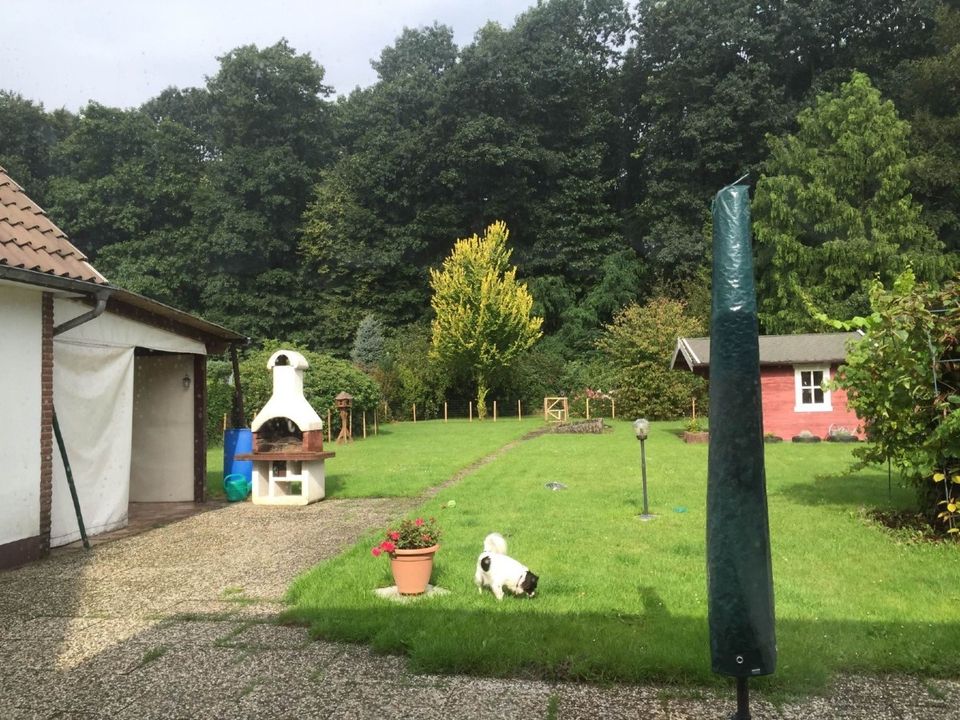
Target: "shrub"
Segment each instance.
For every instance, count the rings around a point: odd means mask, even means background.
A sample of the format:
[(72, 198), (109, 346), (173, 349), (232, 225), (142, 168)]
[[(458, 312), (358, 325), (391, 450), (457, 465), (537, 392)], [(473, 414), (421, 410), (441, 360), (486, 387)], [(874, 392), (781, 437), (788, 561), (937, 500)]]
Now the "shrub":
[(691, 373), (670, 370), (669, 366), (678, 337), (702, 335), (705, 329), (700, 321), (687, 315), (684, 302), (661, 297), (652, 300), (643, 306), (632, 304), (623, 309), (605, 329), (598, 346), (613, 367), (616, 385), (617, 415), (623, 417), (646, 417), (650, 419), (673, 419), (683, 417), (689, 409), (691, 398), (696, 398), (698, 409), (707, 412), (706, 381)]

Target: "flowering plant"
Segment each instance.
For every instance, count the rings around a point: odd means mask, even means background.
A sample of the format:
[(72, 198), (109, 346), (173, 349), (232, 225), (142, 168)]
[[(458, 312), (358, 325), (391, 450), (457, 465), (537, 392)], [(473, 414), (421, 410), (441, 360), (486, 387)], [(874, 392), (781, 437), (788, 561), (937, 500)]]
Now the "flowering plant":
[(441, 533), (434, 517), (426, 519), (419, 517), (415, 519), (407, 519), (401, 522), (397, 528), (388, 530), (383, 541), (371, 549), (372, 555), (376, 557), (384, 553), (391, 554), (396, 550), (419, 549), (431, 547), (439, 542)]

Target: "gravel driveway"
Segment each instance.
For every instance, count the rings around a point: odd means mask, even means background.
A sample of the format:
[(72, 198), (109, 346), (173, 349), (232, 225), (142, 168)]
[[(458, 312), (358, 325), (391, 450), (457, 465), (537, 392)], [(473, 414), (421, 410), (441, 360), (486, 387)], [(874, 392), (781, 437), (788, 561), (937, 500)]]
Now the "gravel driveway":
[[(243, 503), (212, 510), (144, 533), (83, 549), (58, 550), (48, 559), (0, 575), (0, 719), (30, 718), (164, 720), (218, 718), (404, 718), (455, 720), (471, 718), (673, 718), (726, 718), (733, 710), (733, 690), (719, 694), (644, 686), (593, 687), (588, 685), (410, 674), (403, 658), (375, 656), (366, 647), (310, 641), (304, 628), (278, 626), (273, 622), (288, 584), (297, 573), (353, 544), (366, 530), (384, 526), (414, 505), (413, 500), (327, 500), (302, 508), (274, 508)], [(753, 718), (937, 718), (959, 718), (960, 682), (891, 677), (879, 679), (846, 677), (835, 683), (829, 696), (775, 707), (753, 696)]]

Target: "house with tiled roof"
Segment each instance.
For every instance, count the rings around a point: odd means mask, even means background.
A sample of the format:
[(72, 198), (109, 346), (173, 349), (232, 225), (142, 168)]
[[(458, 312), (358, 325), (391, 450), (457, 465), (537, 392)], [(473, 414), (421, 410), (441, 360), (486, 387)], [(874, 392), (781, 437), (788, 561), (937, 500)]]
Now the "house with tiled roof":
[(228, 329), (112, 285), (10, 176), (0, 167), (0, 416), (0, 461), (4, 465), (0, 487), (0, 569), (42, 556), (49, 548), (79, 539), (81, 518), (88, 536), (125, 526), (131, 502), (199, 501), (205, 500), (206, 357), (245, 341), (244, 337)]
[[(830, 388), (830, 382), (845, 359), (850, 344), (863, 336), (857, 332), (759, 336), (759, 347), (763, 426), (765, 432), (788, 440), (806, 430), (818, 437), (825, 438), (833, 431), (846, 430), (863, 438), (860, 420), (848, 406), (845, 391)], [(709, 377), (710, 355), (710, 337), (678, 338), (670, 369), (693, 372), (705, 378)]]

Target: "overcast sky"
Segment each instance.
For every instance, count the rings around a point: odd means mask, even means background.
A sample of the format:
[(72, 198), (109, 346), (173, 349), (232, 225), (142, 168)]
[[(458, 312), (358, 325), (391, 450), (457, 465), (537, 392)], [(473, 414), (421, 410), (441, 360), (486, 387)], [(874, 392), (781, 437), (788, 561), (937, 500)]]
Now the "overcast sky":
[(169, 87), (198, 87), (219, 68), (215, 58), (245, 43), (266, 47), (285, 37), (298, 52), (308, 52), (326, 71), (326, 80), (339, 94), (374, 83), (376, 76), (369, 63), (407, 27), (420, 27), (438, 21), (453, 28), (457, 45), (463, 47), (487, 20), (497, 21), (506, 27), (537, 0), (35, 0), (2, 0), (3, 37), (0, 41), (0, 89), (17, 92), (51, 110), (63, 107), (75, 112), (90, 100), (117, 107), (135, 107)]

